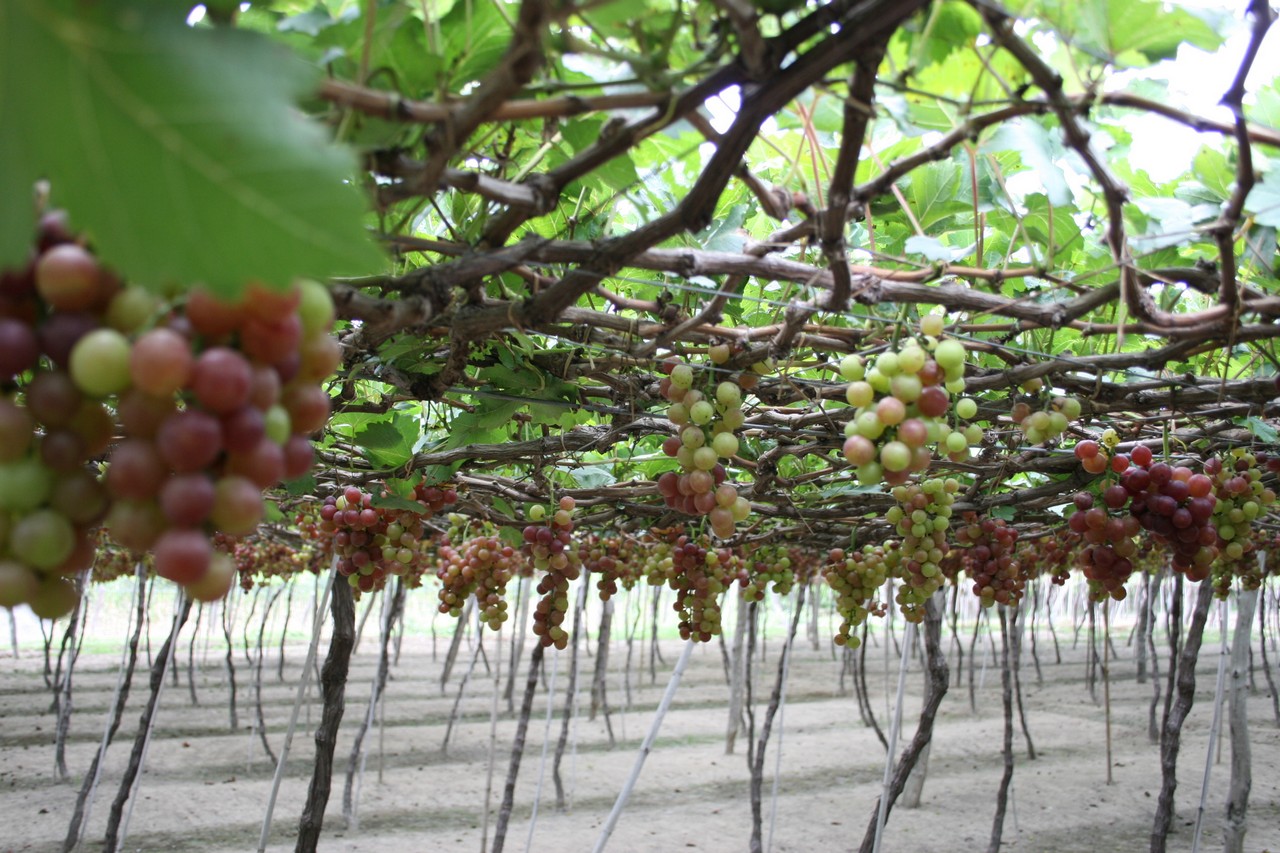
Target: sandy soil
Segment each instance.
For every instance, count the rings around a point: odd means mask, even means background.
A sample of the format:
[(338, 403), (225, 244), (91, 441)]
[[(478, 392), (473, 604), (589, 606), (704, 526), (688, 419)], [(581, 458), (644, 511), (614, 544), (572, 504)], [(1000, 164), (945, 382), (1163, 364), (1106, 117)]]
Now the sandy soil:
[[(354, 730), (366, 712), (377, 652), (373, 621), (353, 663), (322, 851), (477, 851), (482, 845), (492, 679), (481, 664), (466, 691), (447, 755), (440, 748), (461, 672), (443, 693), (439, 684), (445, 641), (408, 633), (388, 689), (380, 730), (374, 728), (358, 800), (358, 826), (343, 827), (343, 783)], [(1024, 655), (1024, 699), (1037, 759), (1029, 760), (1022, 732), (1015, 732), (1016, 768), (1003, 846), (1011, 851), (1145, 851), (1160, 783), (1158, 749), (1147, 740), (1146, 721), (1152, 685), (1136, 683), (1134, 657), (1117, 625), (1118, 660), (1112, 661), (1113, 784), (1106, 784), (1105, 717), (1100, 684), (1096, 703), (1085, 687), (1085, 634), (1073, 649), (1069, 629), (1058, 626), (1063, 662), (1055, 663), (1049, 635), (1039, 635), (1043, 683)], [(199, 705), (192, 706), (184, 664), (180, 688), (167, 685), (128, 835), (128, 850), (254, 850), (273, 771), (252, 729), (253, 692), (243, 650), (238, 650), (239, 730), (229, 727), (226, 678), (216, 640), (206, 653), (197, 643), (195, 685)], [(879, 789), (886, 753), (862, 722), (852, 692), (843, 692), (829, 643), (810, 646), (802, 626), (790, 670), (784, 717), (767, 749), (764, 828), (774, 851), (851, 850), (860, 843)], [(745, 851), (751, 830), (745, 734), (732, 755), (725, 754), (727, 692), (719, 647), (698, 647), (609, 847), (610, 851)], [(545, 771), (540, 766), (547, 730), (547, 694), (539, 691), (518, 782), (506, 850), (589, 851), (637, 754), (680, 648), (669, 640), (652, 681), (637, 643), (626, 704), (625, 643), (614, 642), (608, 683), (617, 743), (611, 748), (603, 716), (586, 719), (587, 687), (561, 768), (567, 809), (557, 809), (551, 766), (561, 722), (552, 722)], [(76, 667), (73, 721), (67, 755), (73, 781), (53, 781), (53, 718), (37, 652), (29, 647), (18, 660), (0, 660), (0, 851), (59, 850), (78, 787), (99, 740), (117, 679), (118, 655), (87, 652)], [(1000, 678), (988, 652), (979, 657), (975, 712), (970, 709), (966, 673), (942, 704), (921, 808), (892, 813), (882, 849), (918, 853), (987, 849), (1002, 766)], [(1280, 850), (1280, 739), (1261, 672), (1250, 704), (1253, 774), (1247, 851)], [(1208, 637), (1198, 674), (1196, 704), (1185, 726), (1171, 850), (1190, 850), (1211, 721), (1218, 645)], [(275, 814), (270, 850), (291, 850), (314, 750), (311, 734), (320, 706), (304, 711)], [(305, 649), (291, 644), (283, 683), (276, 679), (274, 653), (266, 658), (262, 705), (273, 750), (282, 745)], [(120, 733), (109, 755), (84, 847), (99, 847), (107, 813), (127, 758), (142, 702), (139, 677)], [(1212, 768), (1203, 848), (1219, 848), (1231, 750), (1224, 739), (1221, 759)], [(868, 649), (868, 681), (875, 712), (887, 729), (886, 697), (896, 682), (898, 660), (888, 660), (882, 642)], [(502, 702), (492, 800), (496, 812), (516, 724)], [(757, 671), (757, 699), (773, 687), (781, 644), (774, 636)], [(917, 660), (908, 677), (904, 737), (913, 732), (923, 680)], [(549, 655), (545, 678), (555, 679), (557, 712), (567, 686), (568, 653), (555, 665)], [(779, 746), (782, 751), (774, 822), (769, 804)], [(530, 815), (541, 784), (536, 825)]]

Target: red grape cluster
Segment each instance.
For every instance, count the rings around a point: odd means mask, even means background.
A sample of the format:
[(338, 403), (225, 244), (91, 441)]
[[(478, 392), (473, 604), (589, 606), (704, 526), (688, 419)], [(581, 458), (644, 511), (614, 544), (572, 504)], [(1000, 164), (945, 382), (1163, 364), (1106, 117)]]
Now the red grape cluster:
[(979, 597), (982, 606), (988, 607), (995, 603), (1006, 604), (1021, 601), (1027, 578), (1017, 557), (1016, 546), (1019, 531), (1007, 525), (1003, 519), (987, 517), (979, 519), (974, 513), (966, 513), (965, 523), (956, 529), (956, 539), (960, 564), (973, 582), (973, 593)]
[(822, 570), (824, 579), (836, 595), (835, 609), (843, 619), (834, 640), (837, 645), (854, 649), (861, 644), (855, 630), (871, 615), (883, 615), (886, 607), (875, 600), (877, 592), (897, 566), (901, 553), (895, 541), (891, 540), (881, 546), (868, 546), (848, 554), (842, 549), (831, 549), (828, 562)]
[(592, 533), (579, 548), (579, 558), (584, 567), (597, 577), (596, 584), (598, 596), (602, 602), (617, 594), (620, 583), (624, 589), (632, 589), (638, 579), (636, 553), (639, 546), (636, 540), (630, 537), (614, 536), (602, 537)]
[(669, 401), (668, 418), (679, 433), (667, 438), (662, 445), (663, 453), (679, 461), (681, 472), (665, 472), (658, 478), (657, 487), (668, 507), (690, 516), (707, 516), (714, 533), (722, 539), (731, 538), (737, 522), (745, 521), (751, 512), (748, 501), (738, 495), (737, 488), (728, 482), (723, 460), (727, 461), (737, 454), (740, 442), (734, 432), (746, 422), (742, 409), (742, 389), (737, 382), (719, 381), (710, 397), (694, 387), (695, 373), (690, 365), (669, 359), (660, 366), (665, 375), (659, 384), (660, 393)]
[(1104, 490), (1103, 499), (1109, 508), (1120, 509), (1128, 500), (1130, 512), (1149, 533), (1173, 552), (1171, 565), (1195, 581), (1206, 579), (1218, 554), (1218, 532), (1212, 520), (1218, 500), (1213, 493), (1213, 480), (1204, 474), (1196, 474), (1188, 467), (1154, 461), (1152, 451), (1146, 446), (1138, 445), (1127, 455), (1118, 454), (1112, 466), (1121, 470), (1119, 483)]
[[(31, 603), (40, 614), (56, 616), (74, 606), (74, 589), (62, 578), (90, 567), (95, 549), (88, 529), (105, 519), (116, 541), (137, 553), (154, 549), (156, 571), (204, 601), (224, 595), (232, 576), (221, 569), (206, 580), (214, 554), (207, 535), (216, 530), (250, 533), (262, 515), (261, 490), (309, 470), (312, 452), (306, 435), (320, 428), (328, 417), (328, 396), (318, 384), (341, 360), (338, 345), (328, 334), (334, 310), (326, 288), (304, 282), (283, 294), (252, 285), (245, 301), (227, 304), (195, 290), (182, 306), (167, 305), (142, 287), (126, 287), (68, 234), (59, 216), (44, 219), (37, 252), (25, 268), (0, 273), (0, 381), (9, 393), (0, 397), (0, 494), (0, 510), (6, 512), (9, 558), (0, 562), (0, 604)], [(119, 431), (125, 439), (111, 451), (105, 483), (86, 464), (103, 456)]]
[(523, 551), (536, 570), (547, 572), (539, 581), (537, 591), (541, 597), (535, 606), (533, 631), (543, 645), (564, 649), (570, 636), (562, 625), (569, 611), (569, 584), (580, 576), (581, 564), (572, 545), (573, 515), (576, 503), (572, 497), (565, 496), (560, 499), (557, 509), (548, 517), (547, 507), (539, 505), (532, 506), (528, 513), (529, 524), (523, 530)]
[(422, 557), (428, 539), (423, 520), (457, 500), (453, 490), (420, 485), (415, 488), (416, 508), (375, 507), (372, 496), (353, 486), (347, 487), (340, 495), (327, 497), (320, 509), (319, 533), (330, 538), (339, 573), (354, 587), (365, 593), (382, 587), (387, 575), (403, 576), (421, 572), (424, 567)]

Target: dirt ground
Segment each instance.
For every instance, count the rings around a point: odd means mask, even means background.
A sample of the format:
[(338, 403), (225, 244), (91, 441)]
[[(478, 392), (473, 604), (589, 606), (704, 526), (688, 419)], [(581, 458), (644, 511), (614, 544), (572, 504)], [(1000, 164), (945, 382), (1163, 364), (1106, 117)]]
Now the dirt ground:
[[(489, 756), (492, 679), (481, 662), (467, 687), (446, 755), (440, 748), (469, 653), (466, 643), (447, 691), (439, 687), (447, 636), (434, 641), (411, 622), (368, 748), (355, 825), (343, 826), (343, 785), (354, 731), (366, 713), (377, 657), (375, 618), (354, 658), (321, 851), (480, 851)], [(1043, 682), (1024, 651), (1022, 681), (1034, 761), (1021, 731), (1015, 731), (1016, 767), (1003, 839), (1006, 850), (1095, 853), (1146, 849), (1160, 783), (1158, 750), (1146, 738), (1151, 683), (1138, 684), (1126, 626), (1117, 623), (1111, 674), (1113, 782), (1107, 785), (1103, 685), (1094, 700), (1085, 685), (1085, 632), (1073, 648), (1070, 626), (1058, 625), (1061, 664), (1042, 625), (1037, 639)], [(216, 632), (213, 644), (194, 648), (197, 706), (191, 703), (183, 643), (179, 687), (167, 684), (124, 849), (151, 851), (253, 851), (271, 784), (272, 766), (252, 729), (254, 692), (244, 650), (237, 649), (238, 729), (229, 727), (227, 678)], [(773, 851), (831, 851), (857, 849), (881, 785), (886, 752), (863, 720), (826, 637), (814, 649), (802, 627), (791, 663), (783, 718), (776, 723), (764, 765), (764, 829)], [(747, 850), (750, 820), (745, 734), (726, 756), (727, 690), (719, 645), (697, 648), (609, 847), (610, 851)], [(551, 766), (561, 725), (558, 715), (548, 728), (546, 691), (536, 697), (505, 850), (589, 851), (633, 763), (681, 647), (666, 640), (653, 678), (638, 640), (629, 672), (624, 641), (613, 642), (608, 686), (616, 744), (611, 747), (603, 715), (588, 720), (588, 674), (595, 658), (581, 657), (580, 708), (561, 767), (567, 808), (557, 809)], [(98, 745), (117, 679), (119, 657), (90, 642), (75, 671), (73, 720), (66, 754), (72, 782), (54, 782), (54, 724), (38, 646), (27, 645), (18, 659), (0, 659), (0, 851), (59, 850), (81, 779)], [(958, 685), (950, 636), (943, 631), (952, 666), (952, 686), (941, 707), (921, 807), (892, 812), (882, 850), (928, 853), (987, 849), (1002, 768), (1000, 673), (985, 639), (979, 641), (974, 711), (969, 707), (968, 664)], [(1249, 705), (1253, 777), (1246, 851), (1280, 851), (1280, 738), (1261, 671)], [(1208, 635), (1198, 671), (1196, 702), (1184, 730), (1171, 850), (1190, 850), (1207, 750), (1220, 640)], [(291, 850), (310, 772), (319, 707), (313, 693), (288, 760), (268, 850)], [(83, 846), (97, 849), (137, 724), (145, 678), (140, 672), (119, 734), (110, 752)], [(269, 742), (280, 751), (306, 647), (289, 645), (283, 683), (277, 679), (275, 652), (266, 654), (261, 697)], [(873, 709), (885, 730), (899, 663), (881, 640), (867, 649), (867, 676)], [(1225, 739), (1211, 776), (1202, 848), (1219, 848), (1231, 750)], [(515, 723), (501, 701), (491, 800), (495, 816), (511, 754)], [(775, 632), (756, 667), (756, 699), (769, 696), (783, 645)], [(908, 673), (903, 739), (914, 731), (923, 679), (918, 659)], [(555, 682), (557, 713), (568, 685), (568, 652), (547, 657), (545, 680)], [(90, 638), (109, 629), (106, 620), (91, 626)], [(496, 665), (493, 639), (485, 650)]]

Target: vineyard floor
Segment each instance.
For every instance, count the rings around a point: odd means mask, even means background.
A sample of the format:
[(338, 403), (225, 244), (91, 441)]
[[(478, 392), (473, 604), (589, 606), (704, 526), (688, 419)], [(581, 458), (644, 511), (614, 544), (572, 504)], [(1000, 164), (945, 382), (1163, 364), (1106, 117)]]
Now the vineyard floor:
[[(386, 694), (380, 729), (373, 728), (359, 800), (358, 827), (343, 827), (343, 784), (354, 731), (366, 710), (377, 659), (376, 637), (365, 637), (352, 666), (321, 851), (479, 851), (487, 775), (492, 681), (481, 662), (466, 691), (447, 755), (439, 750), (460, 677), (471, 657), (465, 645), (447, 691), (439, 688), (445, 641), (433, 658), (431, 639), (406, 636)], [(1085, 686), (1085, 633), (1076, 648), (1060, 626), (1062, 664), (1055, 663), (1048, 634), (1038, 638), (1043, 684), (1024, 650), (1022, 679), (1029, 727), (1038, 758), (1030, 761), (1021, 731), (1015, 731), (1016, 765), (1004, 849), (1092, 853), (1146, 849), (1160, 783), (1158, 749), (1147, 740), (1147, 710), (1153, 686), (1136, 682), (1134, 654), (1117, 632), (1119, 659), (1112, 662), (1113, 784), (1107, 786), (1102, 683), (1094, 702)], [(226, 677), (218, 652), (196, 650), (196, 706), (191, 705), (183, 645), (180, 685), (167, 684), (125, 849), (151, 851), (244, 851), (254, 849), (271, 783), (271, 765), (250, 727), (255, 716), (250, 668), (237, 650), (238, 731), (229, 729)], [(775, 725), (765, 764), (763, 825), (775, 851), (848, 851), (860, 843), (880, 786), (885, 757), (873, 731), (863, 725), (852, 690), (840, 694), (839, 668), (825, 640), (816, 651), (800, 631), (791, 665), (782, 727)], [(733, 755), (725, 755), (727, 691), (720, 650), (715, 643), (697, 649), (609, 848), (614, 851), (745, 851), (751, 824), (745, 734)], [(588, 720), (590, 657), (581, 656), (580, 711), (560, 768), (569, 809), (558, 811), (551, 766), (561, 725), (558, 717), (550, 727), (545, 773), (541, 772), (548, 694), (537, 693), (505, 850), (589, 851), (635, 757), (679, 652), (678, 642), (665, 642), (655, 678), (636, 643), (629, 704), (624, 713), (626, 645), (613, 645), (608, 685), (618, 746), (610, 748), (603, 716)], [(0, 851), (58, 851), (81, 779), (97, 746), (117, 681), (118, 657), (86, 652), (77, 665), (67, 757), (72, 783), (53, 781), (54, 723), (37, 651), (0, 663)], [(940, 713), (921, 807), (894, 810), (882, 849), (918, 853), (987, 849), (1002, 766), (1000, 672), (979, 643), (975, 714), (970, 710), (967, 681), (956, 684), (953, 648), (946, 633), (953, 682)], [(1280, 851), (1280, 739), (1261, 671), (1250, 703), (1253, 779), (1246, 850)], [(1190, 850), (1211, 721), (1219, 642), (1207, 635), (1198, 672), (1196, 705), (1185, 723), (1171, 850)], [(319, 704), (303, 714), (276, 809), (270, 851), (291, 850), (311, 766)], [(97, 850), (144, 700), (145, 673), (139, 672), (120, 733), (110, 750), (84, 846)], [(273, 750), (282, 744), (305, 649), (290, 645), (282, 683), (270, 653), (264, 664), (263, 710)], [(1203, 847), (1219, 849), (1231, 751), (1224, 736), (1220, 760), (1212, 768)], [(886, 697), (896, 682), (898, 662), (881, 645), (868, 648), (867, 677), (874, 709), (887, 733)], [(502, 702), (492, 802), (496, 816), (516, 724)], [(782, 644), (772, 637), (755, 672), (754, 696), (768, 700)], [(908, 675), (904, 740), (914, 729), (923, 680), (918, 659)], [(569, 656), (562, 652), (558, 666), (548, 654), (545, 678), (555, 679), (557, 712), (563, 706)], [(779, 745), (782, 757), (774, 824), (769, 803)], [(530, 812), (540, 783), (541, 797), (531, 843)]]

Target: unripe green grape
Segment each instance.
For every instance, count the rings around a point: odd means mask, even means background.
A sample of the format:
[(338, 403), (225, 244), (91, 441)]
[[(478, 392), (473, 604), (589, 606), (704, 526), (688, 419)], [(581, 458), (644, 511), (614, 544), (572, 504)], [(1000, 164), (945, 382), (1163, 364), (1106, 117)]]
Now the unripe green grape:
[(947, 437), (945, 444), (946, 449), (948, 453), (959, 453), (968, 449), (969, 442), (965, 435), (959, 431), (953, 431)]
[(668, 409), (667, 416), (669, 421), (677, 426), (681, 426), (685, 424), (689, 421), (689, 411), (683, 403), (673, 403)]
[(875, 366), (877, 371), (887, 378), (891, 378), (899, 373), (901, 370), (897, 353), (891, 352), (884, 352), (877, 358)]
[(870, 384), (864, 381), (853, 381), (846, 387), (846, 399), (849, 405), (859, 408), (869, 405), (874, 398), (874, 390)]
[(716, 452), (713, 448), (704, 446), (699, 448), (694, 451), (694, 467), (700, 470), (709, 471), (714, 468), (717, 463), (719, 458)]
[(980, 444), (984, 436), (984, 432), (980, 426), (976, 424), (970, 424), (965, 427), (964, 432), (965, 437), (971, 446)]
[(956, 379), (949, 379), (945, 382), (944, 387), (949, 393), (954, 395), (962, 393), (967, 388), (965, 378), (961, 377)]
[(677, 461), (683, 469), (688, 470), (694, 468), (694, 456), (695, 450), (687, 445), (682, 444), (675, 457)]
[(678, 364), (672, 370), (670, 376), (671, 384), (675, 387), (687, 390), (691, 388), (693, 380), (693, 370), (688, 364)]
[(884, 374), (877, 368), (872, 368), (865, 373), (864, 379), (877, 393), (888, 393), (890, 386), (890, 378)]
[(901, 373), (891, 379), (891, 387), (893, 395), (904, 403), (912, 403), (919, 399), (923, 386), (918, 376), (908, 373)]
[(965, 397), (958, 400), (955, 405), (955, 410), (958, 417), (968, 420), (976, 416), (978, 409), (976, 401), (971, 398)]
[(874, 485), (881, 481), (883, 474), (883, 470), (881, 466), (878, 462), (872, 461), (860, 466), (856, 470), (856, 476), (860, 484), (865, 485)]
[(858, 434), (859, 434), (873, 441), (877, 439), (884, 433), (885, 425), (874, 411), (867, 411), (858, 415), (855, 420)]
[(910, 344), (898, 352), (898, 365), (903, 374), (917, 374), (923, 366), (927, 358), (926, 353), (918, 345)]
[(839, 365), (839, 372), (843, 379), (850, 382), (860, 380), (864, 377), (865, 371), (865, 365), (861, 357), (855, 354), (845, 355)]
[(54, 473), (37, 459), (28, 457), (10, 463), (0, 464), (0, 509), (21, 512), (33, 510), (45, 503), (51, 494), (54, 484)]
[(920, 329), (921, 333), (927, 336), (937, 337), (942, 334), (944, 328), (945, 320), (944, 316), (940, 314), (928, 314), (920, 319)]
[(716, 398), (720, 405), (726, 409), (736, 408), (740, 406), (742, 398), (740, 387), (735, 383), (725, 381), (718, 384), (716, 390)]
[(714, 408), (708, 401), (702, 400), (693, 405), (689, 410), (689, 418), (696, 425), (703, 426), (709, 423), (713, 418), (715, 414)]
[(962, 344), (954, 338), (940, 341), (934, 352), (934, 357), (938, 364), (949, 373), (956, 368), (963, 369), (965, 357), (965, 350)]
[(715, 436), (712, 442), (713, 451), (721, 458), (727, 459), (733, 457), (737, 452), (739, 448), (739, 440), (731, 433), (726, 432)]
[(891, 441), (882, 446), (880, 454), (880, 462), (884, 469), (893, 472), (905, 471), (911, 464), (913, 456), (910, 448), (905, 444), (899, 441)]
[(536, 504), (529, 508), (527, 515), (530, 521), (537, 522), (543, 521), (546, 515), (546, 508), (542, 505)]
[(1058, 411), (1049, 412), (1048, 426), (1046, 432), (1050, 435), (1060, 435), (1066, 430), (1069, 425), (1069, 420), (1064, 414)]
[(264, 426), (266, 437), (277, 444), (283, 445), (290, 438), (292, 425), (288, 411), (282, 405), (274, 405), (265, 412), (264, 419)]
[(108, 328), (101, 328), (86, 334), (76, 343), (71, 352), (69, 362), (69, 372), (77, 387), (86, 394), (95, 397), (104, 397), (126, 390), (131, 382), (129, 361), (131, 349), (128, 339), (118, 331)]
[(708, 348), (708, 356), (713, 363), (718, 365), (726, 363), (729, 359), (731, 355), (731, 350), (729, 344), (716, 344)]
[(751, 509), (750, 504), (744, 497), (738, 496), (730, 509), (735, 522), (745, 521), (750, 515)]
[(721, 417), (721, 421), (729, 431), (736, 430), (742, 427), (745, 423), (745, 414), (739, 409), (732, 408), (725, 411)]
[(703, 447), (706, 441), (706, 436), (704, 432), (700, 427), (691, 425), (684, 428), (680, 434), (681, 440), (683, 445), (693, 450)]
[(1061, 412), (1069, 421), (1074, 420), (1080, 416), (1082, 408), (1081, 402), (1075, 397), (1068, 396), (1056, 399), (1055, 402)]

